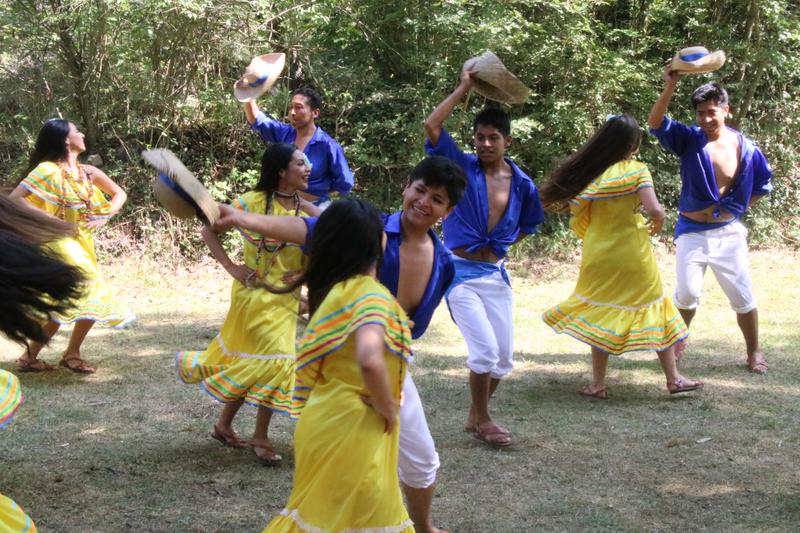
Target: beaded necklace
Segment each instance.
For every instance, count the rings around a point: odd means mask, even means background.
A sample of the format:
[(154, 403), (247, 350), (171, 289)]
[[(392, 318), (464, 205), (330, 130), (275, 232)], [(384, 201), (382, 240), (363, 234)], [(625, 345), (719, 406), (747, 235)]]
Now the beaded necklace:
[[(57, 164), (61, 170), (63, 182), (68, 183), (78, 198), (85, 205), (85, 209), (82, 209), (79, 215), (84, 222), (88, 221), (92, 211), (93, 204), (92, 199), (93, 189), (93, 185), (85, 170), (84, 166), (80, 164), (77, 165), (77, 180), (69, 167), (63, 163)], [(67, 202), (66, 195), (62, 186), (61, 203), (61, 218), (65, 219), (66, 206)]]
[[(254, 271), (248, 277), (245, 284), (250, 287), (261, 286), (265, 286), (265, 281), (277, 258), (277, 255), (287, 246), (287, 242), (280, 242), (276, 244), (271, 244), (262, 236), (258, 244), (256, 255), (256, 263)], [(300, 211), (300, 198), (297, 192), (290, 194), (284, 193), (280, 191), (273, 191), (271, 201), (275, 202), (275, 196), (286, 198), (293, 198), (295, 206), (294, 211), (292, 216), (298, 216)], [(269, 253), (263, 276), (259, 274), (263, 254)]]

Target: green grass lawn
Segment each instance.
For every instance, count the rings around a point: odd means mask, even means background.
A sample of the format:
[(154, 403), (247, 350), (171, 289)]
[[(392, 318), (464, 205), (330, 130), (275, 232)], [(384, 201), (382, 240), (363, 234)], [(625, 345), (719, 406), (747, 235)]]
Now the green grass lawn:
[[(800, 297), (800, 253), (779, 250), (753, 252), (751, 258), (761, 320), (762, 343), (771, 369), (766, 377), (746, 372), (744, 349), (734, 316), (710, 272), (682, 372), (706, 382), (705, 390), (678, 397), (668, 395), (654, 352), (611, 358), (607, 383), (611, 399), (605, 402), (579, 397), (575, 391), (591, 377), (587, 347), (569, 337), (556, 335), (540, 321), (540, 312), (570, 295), (577, 273), (577, 263), (538, 263), (514, 273), (516, 370), (500, 387), (492, 405), (497, 419), (515, 434), (512, 448), (489, 450), (462, 431), (469, 400), (464, 342), (442, 306), (425, 338), (416, 344), (417, 364), (414, 373), (442, 461), (434, 513), (439, 524), (460, 533), (527, 531), (797, 531), (800, 527), (800, 361), (800, 318), (795, 310)], [(220, 407), (196, 387), (177, 382), (172, 355), (178, 349), (203, 349), (220, 326), (226, 312), (230, 283), (214, 264), (181, 269), (162, 268), (141, 259), (106, 265), (105, 276), (139, 315), (138, 325), (120, 332), (97, 326), (85, 344), (84, 357), (100, 369), (94, 376), (80, 376), (63, 370), (44, 374), (20, 374), (25, 401), (13, 423), (0, 431), (0, 491), (24, 506), (43, 532), (113, 532), (122, 531), (257, 532), (282, 508), (292, 485), (292, 422), (281, 417), (273, 423), (272, 440), (287, 459), (278, 469), (260, 466), (249, 451), (223, 448), (208, 435)], [(1, 340), (0, 367), (12, 370), (21, 348)], [(42, 357), (54, 363), (66, 344), (66, 336), (60, 333)], [(246, 437), (252, 429), (254, 410), (243, 408), (236, 429)], [(672, 256), (660, 257), (666, 285), (673, 284)]]

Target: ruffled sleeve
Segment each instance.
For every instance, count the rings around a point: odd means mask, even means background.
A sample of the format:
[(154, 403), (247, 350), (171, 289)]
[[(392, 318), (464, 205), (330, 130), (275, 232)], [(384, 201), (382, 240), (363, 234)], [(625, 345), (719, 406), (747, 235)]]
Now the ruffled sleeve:
[[(55, 162), (45, 161), (34, 168), (20, 184), (25, 189), (31, 193), (27, 198), (33, 205), (42, 210), (65, 221), (75, 223), (81, 221), (84, 217), (88, 220), (111, 218), (111, 204), (101, 190), (90, 182), (85, 182), (89, 185), (80, 185), (64, 178), (62, 169)], [(78, 190), (84, 188), (88, 190)]]
[(386, 288), (370, 276), (358, 276), (335, 285), (311, 319), (298, 345), (298, 353), (296, 361), (296, 372), (297, 382), (293, 402), (293, 411), (299, 414), (311, 392), (320, 372), (322, 361), (327, 357), (334, 355), (358, 328), (367, 324), (379, 324), (384, 330), (384, 345), (389, 354), (402, 358), (407, 364), (411, 359), (411, 333), (406, 314)]
[(21, 387), (18, 378), (13, 374), (4, 370), (0, 370), (0, 427), (2, 427), (11, 421), (22, 401)]

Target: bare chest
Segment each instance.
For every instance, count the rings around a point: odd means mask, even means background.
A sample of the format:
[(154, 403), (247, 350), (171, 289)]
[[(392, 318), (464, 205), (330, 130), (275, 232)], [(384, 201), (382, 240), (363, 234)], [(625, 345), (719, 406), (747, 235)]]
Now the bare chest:
[(708, 154), (714, 169), (715, 178), (718, 190), (720, 196), (724, 195), (729, 189), (737, 172), (740, 158), (740, 147), (737, 137), (727, 139), (721, 139), (717, 141), (708, 143), (705, 148)]
[(506, 176), (493, 177), (487, 176), (486, 180), (488, 207), (488, 218), (487, 231), (491, 232), (503, 216), (506, 211), (509, 202), (510, 194), (511, 178), (510, 174)]
[(419, 306), (424, 295), (433, 270), (434, 254), (433, 243), (429, 241), (423, 244), (403, 243), (400, 247), (400, 262), (397, 299), (401, 306), (410, 314)]

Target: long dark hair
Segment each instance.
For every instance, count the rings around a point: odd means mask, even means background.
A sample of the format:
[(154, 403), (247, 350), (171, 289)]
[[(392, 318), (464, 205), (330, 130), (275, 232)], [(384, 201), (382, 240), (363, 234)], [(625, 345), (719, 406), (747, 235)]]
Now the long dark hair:
[(269, 213), (271, 205), (272, 194), (278, 187), (280, 180), (280, 173), (288, 168), (294, 153), (297, 149), (294, 145), (283, 143), (275, 143), (268, 146), (262, 155), (261, 164), (261, 172), (259, 180), (254, 189), (257, 191), (264, 192), (267, 196), (266, 213)]
[(73, 234), (76, 226), (23, 207), (8, 197), (0, 196), (0, 330), (15, 342), (26, 344), (28, 339), (43, 343), (48, 340), (42, 329), (42, 324), (51, 313), (67, 311), (72, 305), (72, 301), (78, 297), (83, 277), (80, 270), (63, 262), (52, 253), (36, 245)]
[(26, 208), (20, 204), (22, 200), (15, 200), (5, 196), (0, 196), (0, 230), (15, 233), (35, 244), (41, 244), (75, 234), (77, 230), (77, 226), (48, 215), (36, 208)]
[(642, 137), (642, 132), (637, 121), (631, 115), (616, 115), (609, 118), (595, 133), (591, 138), (574, 153), (561, 162), (550, 174), (545, 183), (539, 190), (541, 201), (545, 207), (564, 208), (564, 202), (574, 198), (609, 167), (631, 155), (639, 147)]
[(306, 271), (289, 286), (281, 289), (269, 288), (273, 292), (283, 293), (291, 291), (305, 283), (308, 287), (309, 307), (312, 315), (316, 310), (336, 283), (367, 272), (372, 266), (379, 268), (383, 252), (383, 224), (378, 211), (373, 205), (364, 200), (347, 198), (332, 203), (320, 216), (314, 228), (308, 247), (309, 262)]
[(69, 132), (70, 121), (61, 119), (49, 119), (44, 124), (39, 132), (34, 148), (30, 156), (28, 166), (22, 177), (23, 180), (38, 164), (44, 161), (49, 161), (56, 162), (66, 159), (68, 155), (68, 150), (65, 142)]

